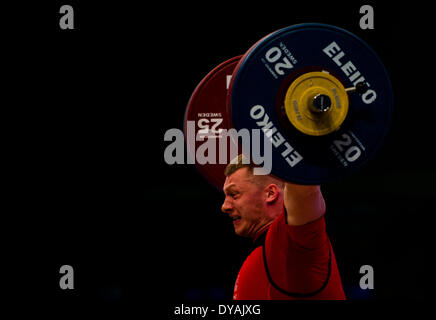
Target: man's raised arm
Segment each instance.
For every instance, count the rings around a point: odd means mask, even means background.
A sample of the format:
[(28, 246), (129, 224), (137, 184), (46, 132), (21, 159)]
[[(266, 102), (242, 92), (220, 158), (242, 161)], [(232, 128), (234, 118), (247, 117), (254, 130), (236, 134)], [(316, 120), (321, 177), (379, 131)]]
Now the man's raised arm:
[(287, 224), (296, 226), (305, 224), (320, 218), (325, 213), (326, 207), (320, 188), (317, 184), (316, 186), (298, 185), (286, 181), (284, 191), (284, 203), (287, 213)]

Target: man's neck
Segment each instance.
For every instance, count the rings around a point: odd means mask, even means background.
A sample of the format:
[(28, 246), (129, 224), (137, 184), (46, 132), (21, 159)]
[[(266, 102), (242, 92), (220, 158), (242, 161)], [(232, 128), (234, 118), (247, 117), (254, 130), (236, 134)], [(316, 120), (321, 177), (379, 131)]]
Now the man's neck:
[(278, 207), (273, 210), (268, 211), (264, 218), (253, 228), (253, 235), (251, 238), (254, 243), (261, 235), (265, 233), (273, 222), (283, 213), (284, 207), (283, 205), (280, 210)]
[(256, 242), (259, 237), (266, 232), (271, 224), (272, 224), (273, 220), (270, 221), (259, 228), (252, 239), (253, 243)]

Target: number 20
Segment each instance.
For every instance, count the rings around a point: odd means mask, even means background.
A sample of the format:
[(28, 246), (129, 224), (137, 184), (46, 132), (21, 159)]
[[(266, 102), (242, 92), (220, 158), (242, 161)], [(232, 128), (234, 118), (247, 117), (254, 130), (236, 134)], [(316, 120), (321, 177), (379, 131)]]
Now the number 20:
[(349, 147), (345, 150), (344, 155), (347, 161), (352, 162), (356, 160), (360, 157), (361, 153), (361, 150), (356, 146), (350, 146), (352, 142), (352, 140), (350, 136), (346, 133), (345, 133), (341, 136), (345, 139), (343, 140), (334, 140), (333, 143), (339, 151), (339, 152), (343, 152), (344, 151), (344, 147)]
[(280, 75), (284, 75), (284, 71), (281, 69), (290, 69), (294, 67), (287, 57), (283, 57), (280, 62), (276, 62), (281, 58), (282, 54), (282, 51), (277, 47), (273, 47), (267, 51), (265, 55), (266, 60), (270, 63), (275, 63), (274, 68), (276, 72)]

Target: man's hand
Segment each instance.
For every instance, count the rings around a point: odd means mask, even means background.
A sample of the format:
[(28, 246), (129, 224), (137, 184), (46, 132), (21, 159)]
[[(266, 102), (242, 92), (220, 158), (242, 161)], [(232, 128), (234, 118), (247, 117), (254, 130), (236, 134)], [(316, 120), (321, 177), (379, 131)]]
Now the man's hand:
[(325, 213), (326, 207), (325, 202), (320, 189), (320, 186), (315, 186), (299, 185), (288, 182), (286, 182), (284, 190), (284, 203), (287, 213), (287, 225), (302, 225), (318, 219)]

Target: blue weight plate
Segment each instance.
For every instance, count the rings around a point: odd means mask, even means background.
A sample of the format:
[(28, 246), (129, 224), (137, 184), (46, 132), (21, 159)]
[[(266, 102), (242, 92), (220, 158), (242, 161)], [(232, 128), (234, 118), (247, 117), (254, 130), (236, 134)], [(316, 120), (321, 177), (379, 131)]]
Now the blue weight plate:
[[(231, 114), (232, 124), (236, 130), (271, 128), (273, 133), (269, 138), (274, 142), (272, 148), (272, 174), (291, 182), (311, 185), (329, 182), (353, 173), (364, 165), (378, 151), (389, 128), (393, 110), (393, 93), (387, 72), (378, 56), (365, 42), (346, 30), (334, 26), (314, 23), (291, 26), (273, 33), (258, 42), (243, 56), (234, 70), (227, 99), (227, 111)], [(333, 75), (348, 89), (363, 80), (369, 85), (369, 89), (365, 94), (349, 93), (349, 110), (345, 120), (337, 131), (323, 136), (310, 136), (302, 133), (293, 127), (284, 113), (283, 103), (286, 90), (297, 77), (309, 71), (326, 71)]]

